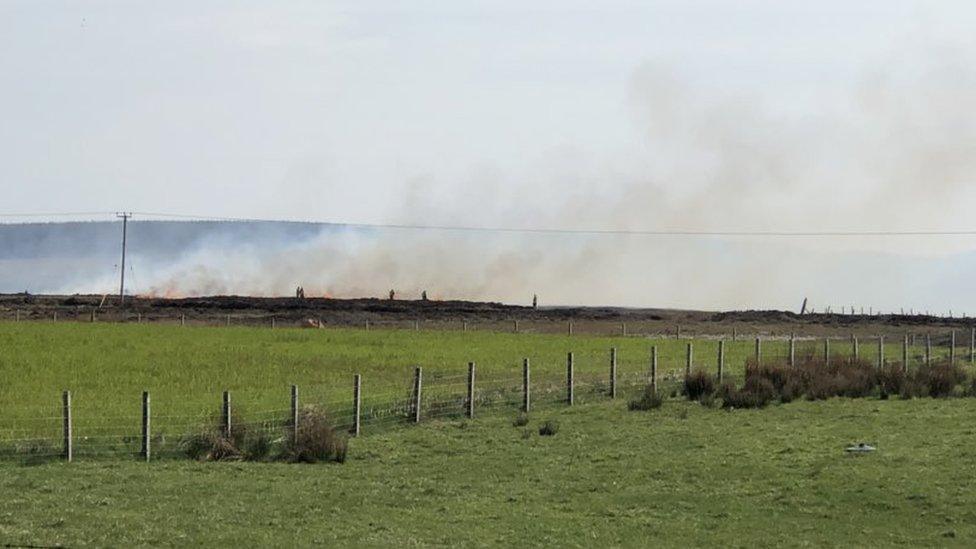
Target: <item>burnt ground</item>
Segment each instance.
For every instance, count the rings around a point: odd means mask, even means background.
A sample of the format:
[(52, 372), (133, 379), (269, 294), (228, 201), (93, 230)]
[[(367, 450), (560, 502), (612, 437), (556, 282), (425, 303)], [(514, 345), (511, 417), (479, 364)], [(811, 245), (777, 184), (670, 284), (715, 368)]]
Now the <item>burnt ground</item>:
[(792, 331), (806, 335), (884, 334), (898, 336), (907, 332), (944, 334), (951, 329), (962, 331), (967, 338), (974, 319), (911, 315), (799, 314), (787, 311), (759, 310), (717, 312), (646, 308), (598, 307), (530, 307), (488, 302), (397, 300), (370, 298), (352, 299), (226, 296), (179, 298), (127, 297), (124, 307), (119, 307), (118, 296), (0, 294), (0, 319), (91, 321), (93, 314), (98, 321), (180, 322), (181, 317), (188, 324), (270, 325), (272, 321), (281, 326), (306, 324), (310, 318), (326, 326), (369, 326), (435, 329), (486, 329), (513, 331), (517, 320), (519, 330), (529, 332), (566, 333), (572, 324), (573, 333), (619, 334), (626, 330), (628, 335), (674, 333), (708, 335), (728, 334), (735, 330), (742, 334), (784, 335)]

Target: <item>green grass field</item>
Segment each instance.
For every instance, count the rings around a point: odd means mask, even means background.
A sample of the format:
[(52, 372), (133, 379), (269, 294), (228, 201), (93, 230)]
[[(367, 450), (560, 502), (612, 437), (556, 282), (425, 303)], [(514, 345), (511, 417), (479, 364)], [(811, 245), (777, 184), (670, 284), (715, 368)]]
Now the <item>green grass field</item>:
[[(346, 464), (300, 465), (253, 463), (94, 461), (27, 466), (0, 463), (0, 544), (119, 546), (123, 545), (296, 546), (335, 544), (342, 546), (490, 545), (621, 546), (971, 546), (976, 536), (974, 445), (976, 400), (832, 400), (824, 402), (798, 402), (757, 410), (729, 412), (673, 400), (655, 412), (626, 412), (624, 403), (606, 401), (534, 414), (528, 428), (513, 428), (510, 417), (440, 421), (355, 440)], [(863, 439), (878, 445), (877, 453), (857, 457), (844, 454), (845, 444)], [(541, 437), (534, 431), (543, 419), (556, 419), (561, 428), (554, 437)]]
[[(0, 445), (20, 439), (50, 440), (51, 455), (29, 460), (14, 452), (0, 461), (0, 545), (322, 545), (511, 545), (610, 546), (972, 545), (976, 529), (972, 458), (976, 399), (858, 400), (799, 401), (758, 410), (723, 411), (673, 398), (652, 412), (627, 412), (626, 395), (611, 401), (605, 394), (610, 346), (618, 349), (619, 377), (635, 390), (646, 377), (650, 345), (658, 345), (661, 376), (683, 373), (687, 341), (491, 333), (170, 327), (145, 325), (0, 323)], [(488, 392), (511, 386), (519, 396), (522, 357), (531, 358), (534, 408), (527, 427), (512, 426), (518, 399), (494, 399), (471, 420), (462, 419), (460, 401), (427, 410), (424, 423), (413, 426), (403, 419), (366, 423), (345, 464), (199, 463), (180, 458), (172, 445), (150, 464), (136, 460), (141, 390), (152, 391), (154, 431), (173, 440), (217, 410), (222, 389), (230, 390), (246, 419), (285, 414), (290, 383), (298, 384), (302, 402), (325, 405), (341, 423), (341, 407), (350, 402), (352, 374), (363, 374), (364, 407), (409, 395), (414, 364), (423, 366), (432, 396), (463, 395), (467, 361), (478, 362), (478, 386)], [(59, 461), (60, 391), (72, 389), (78, 451), (75, 463)], [(579, 406), (563, 405), (566, 352), (575, 352)], [(727, 344), (727, 372), (739, 377), (754, 342)], [(715, 369), (716, 341), (695, 341), (695, 368)], [(844, 447), (859, 440), (878, 445), (877, 453), (857, 457), (845, 454)], [(561, 427), (554, 437), (539, 437), (538, 424), (552, 418)], [(785, 342), (765, 342), (764, 357), (784, 356)], [(797, 352), (818, 352), (823, 343), (806, 340)], [(900, 345), (887, 346), (887, 360), (900, 361)], [(877, 345), (864, 343), (861, 354), (871, 359)], [(834, 353), (850, 348), (835, 341)]]
[[(494, 401), (515, 407), (520, 397), (522, 358), (531, 359), (534, 401), (540, 405), (560, 402), (565, 394), (566, 354), (574, 352), (577, 393), (582, 400), (606, 392), (610, 347), (618, 348), (618, 376), (621, 386), (636, 387), (647, 378), (651, 345), (659, 347), (659, 378), (677, 378), (685, 369), (687, 340), (578, 336), (396, 330), (327, 330), (191, 327), (126, 324), (62, 323), (0, 323), (0, 443), (57, 442), (61, 428), (61, 390), (72, 390), (75, 430), (81, 454), (114, 453), (131, 450), (139, 433), (142, 390), (152, 392), (154, 433), (171, 441), (204, 423), (219, 410), (222, 390), (231, 391), (235, 408), (250, 422), (268, 422), (285, 416), (289, 403), (289, 385), (298, 385), (301, 403), (323, 405), (341, 425), (351, 423), (352, 375), (362, 374), (366, 429), (399, 424), (404, 401), (410, 397), (414, 366), (424, 367), (425, 393), (439, 404), (425, 413), (448, 416), (462, 411), (448, 401), (464, 397), (467, 362), (477, 362), (479, 391), (491, 392)], [(741, 374), (745, 359), (755, 353), (753, 340), (726, 343), (726, 372), (731, 378)], [(694, 340), (694, 367), (716, 369), (717, 340)], [(765, 341), (762, 353), (771, 360), (786, 355), (786, 341)], [(821, 341), (800, 341), (797, 352), (822, 352)], [(899, 344), (886, 346), (887, 360), (900, 361)], [(864, 341), (861, 353), (866, 357), (876, 356), (877, 346)], [(835, 341), (832, 352), (849, 352), (850, 344)]]

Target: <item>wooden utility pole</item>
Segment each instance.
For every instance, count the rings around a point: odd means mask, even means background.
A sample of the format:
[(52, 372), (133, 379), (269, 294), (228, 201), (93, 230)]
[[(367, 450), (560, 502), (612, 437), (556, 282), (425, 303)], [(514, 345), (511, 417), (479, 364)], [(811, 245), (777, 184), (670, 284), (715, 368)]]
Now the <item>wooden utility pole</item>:
[(120, 300), (120, 305), (124, 304), (125, 265), (127, 237), (127, 221), (132, 216), (132, 212), (120, 212), (115, 215), (122, 220), (122, 247), (121, 258), (120, 281), (120, 290), (119, 294)]

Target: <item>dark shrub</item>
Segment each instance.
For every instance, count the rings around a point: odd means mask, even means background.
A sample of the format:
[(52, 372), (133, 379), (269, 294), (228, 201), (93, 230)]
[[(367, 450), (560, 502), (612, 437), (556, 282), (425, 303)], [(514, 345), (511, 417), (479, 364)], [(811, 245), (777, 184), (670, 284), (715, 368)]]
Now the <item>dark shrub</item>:
[(542, 436), (551, 436), (555, 435), (558, 431), (558, 424), (552, 420), (548, 420), (539, 427), (539, 434)]
[(663, 401), (662, 397), (654, 391), (650, 385), (647, 385), (643, 390), (640, 397), (629, 402), (628, 409), (632, 411), (645, 411), (662, 407)]
[(788, 403), (801, 397), (803, 393), (803, 387), (801, 382), (797, 379), (791, 377), (780, 390), (780, 399), (782, 403)]
[(513, 421), (513, 427), (522, 427), (526, 426), (529, 422), (529, 416), (524, 412), (520, 412)]
[(875, 373), (869, 368), (855, 367), (840, 370), (836, 378), (836, 384), (838, 392), (838, 396), (844, 396), (852, 398), (861, 398), (873, 395), (878, 382)]
[(755, 396), (758, 407), (763, 407), (777, 397), (777, 392), (775, 387), (771, 381), (767, 379), (758, 377), (747, 378), (743, 388), (744, 391), (751, 393)]
[(742, 388), (737, 389), (731, 384), (723, 385), (721, 393), (723, 408), (762, 408), (778, 396), (771, 380), (756, 376), (748, 377)]
[(784, 365), (765, 365), (758, 367), (753, 367), (746, 370), (746, 379), (758, 377), (768, 380), (772, 385), (777, 393), (780, 393), (787, 384), (794, 376), (788, 367)]
[(886, 398), (892, 394), (901, 394), (905, 385), (906, 378), (902, 365), (887, 367), (883, 368), (878, 374), (878, 383), (881, 397)]
[(961, 367), (944, 363), (940, 363), (929, 366), (923, 366), (916, 371), (915, 378), (918, 383), (926, 388), (928, 396), (935, 398), (944, 398), (952, 395), (957, 385), (961, 384), (967, 379), (964, 371)]
[(837, 379), (826, 376), (818, 376), (808, 381), (805, 393), (808, 400), (825, 400), (839, 394)]
[(920, 398), (928, 395), (928, 388), (916, 378), (918, 376), (910, 375), (904, 380), (900, 394), (900, 398), (907, 399)]
[(343, 462), (346, 456), (347, 444), (345, 437), (337, 433), (326, 414), (320, 410), (311, 407), (300, 410), (298, 421), (299, 427), (297, 433), (293, 433), (290, 425), (285, 435), (285, 443), (280, 457), (288, 461), (310, 463), (322, 461), (332, 461)]
[(683, 392), (689, 400), (700, 400), (705, 396), (713, 394), (715, 390), (715, 385), (714, 378), (707, 373), (699, 370), (691, 373), (684, 379)]
[(262, 460), (266, 458), (270, 455), (272, 448), (272, 442), (271, 438), (267, 432), (260, 432), (248, 437), (245, 446), (245, 458), (249, 460)]

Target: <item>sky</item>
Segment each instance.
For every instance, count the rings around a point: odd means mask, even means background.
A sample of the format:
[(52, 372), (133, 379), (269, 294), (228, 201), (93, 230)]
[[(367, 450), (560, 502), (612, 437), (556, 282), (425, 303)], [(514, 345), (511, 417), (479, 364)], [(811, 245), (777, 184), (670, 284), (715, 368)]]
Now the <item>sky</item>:
[[(132, 210), (209, 216), (344, 222), (604, 229), (781, 230), (786, 231), (971, 229), (970, 213), (976, 205), (976, 42), (976, 8), (969, 2), (874, 1), (410, 2), (55, 2), (6, 0), (0, 4), (0, 213)], [(876, 255), (932, 265), (929, 280), (956, 280), (926, 302), (947, 307), (961, 292), (959, 270), (970, 272), (974, 236), (777, 240), (790, 254), (817, 253), (857, 280), (872, 265), (848, 259)], [(695, 265), (721, 260), (735, 280), (755, 279), (755, 269), (728, 255), (757, 243), (728, 239), (690, 244), (697, 252), (662, 279), (675, 284)], [(686, 242), (614, 243), (607, 243), (599, 261), (614, 263), (634, 254), (685, 257)], [(842, 302), (864, 290), (864, 282), (784, 285), (773, 306), (794, 294), (837, 292)], [(696, 293), (693, 286), (680, 293), (695, 306), (742, 306), (763, 300), (748, 292)], [(617, 304), (654, 302), (622, 279), (607, 297)], [(590, 241), (560, 243), (558, 266), (590, 256)], [(495, 243), (491, 253), (526, 253), (519, 242)], [(488, 291), (484, 296), (505, 298), (528, 287)], [(910, 281), (889, 289), (892, 293), (910, 291)], [(408, 244), (431, 250), (430, 238)], [(903, 298), (876, 298), (892, 308)]]

